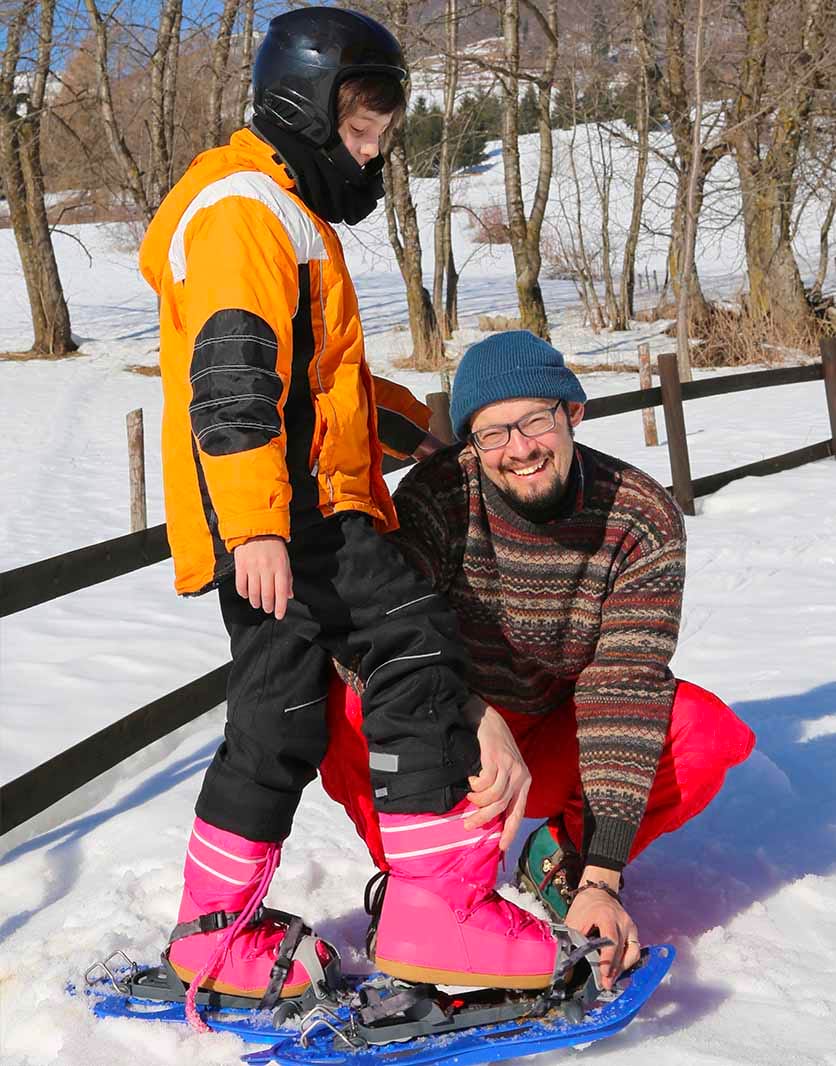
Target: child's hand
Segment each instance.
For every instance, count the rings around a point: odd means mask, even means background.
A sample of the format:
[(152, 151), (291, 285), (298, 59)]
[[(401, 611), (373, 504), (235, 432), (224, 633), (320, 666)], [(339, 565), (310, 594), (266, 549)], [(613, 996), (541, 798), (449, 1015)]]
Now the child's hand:
[(267, 613), (274, 613), (277, 619), (284, 618), (288, 599), (293, 598), (292, 575), (285, 541), (281, 537), (269, 535), (255, 537), (236, 547), (234, 551), (236, 591), (256, 609), (261, 608)]

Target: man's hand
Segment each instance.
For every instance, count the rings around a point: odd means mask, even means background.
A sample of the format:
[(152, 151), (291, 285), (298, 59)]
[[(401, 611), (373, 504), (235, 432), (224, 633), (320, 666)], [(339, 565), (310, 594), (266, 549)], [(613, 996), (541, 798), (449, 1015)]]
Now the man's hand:
[(253, 608), (261, 608), (267, 613), (274, 613), (277, 619), (284, 618), (288, 599), (293, 598), (292, 575), (285, 541), (279, 536), (266, 535), (254, 537), (234, 549), (236, 591), (244, 598), (248, 599)]
[(477, 738), (480, 747), (481, 773), (468, 779), (472, 790), (466, 797), (481, 810), (464, 821), (467, 829), (485, 824), (504, 811), (508, 812), (499, 844), (501, 850), (507, 850), (514, 838), (524, 816), (526, 801), (531, 782), (531, 776), (508, 726), (498, 712), (474, 697), (464, 710), (472, 722), (478, 721)]
[[(621, 972), (633, 966), (640, 959), (640, 943), (636, 925), (618, 901), (601, 889), (589, 887), (575, 895), (564, 923), (587, 936), (596, 928), (599, 935), (613, 940), (613, 945), (600, 950), (601, 963), (600, 972), (603, 987), (610, 990)], [(619, 882), (619, 874), (604, 868), (587, 866), (581, 879), (581, 886), (587, 881), (604, 881), (616, 890)]]

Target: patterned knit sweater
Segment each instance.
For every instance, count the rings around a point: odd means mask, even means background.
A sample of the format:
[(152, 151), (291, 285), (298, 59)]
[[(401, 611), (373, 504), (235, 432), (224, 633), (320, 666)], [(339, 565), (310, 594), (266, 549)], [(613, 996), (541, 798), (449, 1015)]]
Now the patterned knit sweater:
[(392, 537), (409, 560), (453, 606), (471, 658), (470, 688), (492, 706), (537, 715), (549, 713), (574, 696), (586, 817), (584, 850), (588, 862), (618, 869), (625, 863), (645, 806), (669, 722), (675, 683), (668, 666), (677, 642), (685, 566), (685, 530), (680, 511), (666, 491), (647, 475), (619, 460), (577, 444), (563, 515), (546, 524), (529, 523), (510, 508), (482, 472), (472, 445), (458, 445), (435, 454), (408, 473), (394, 494), (401, 527)]

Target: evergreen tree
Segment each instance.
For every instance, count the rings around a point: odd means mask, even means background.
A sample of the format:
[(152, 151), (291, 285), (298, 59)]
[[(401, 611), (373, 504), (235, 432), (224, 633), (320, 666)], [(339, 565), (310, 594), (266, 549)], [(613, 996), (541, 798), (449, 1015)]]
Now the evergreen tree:
[(434, 104), (429, 108), (425, 97), (419, 95), (414, 107), (407, 117), (405, 128), (405, 142), (410, 172), (419, 177), (429, 177), (435, 175), (438, 170), (439, 147), (443, 124), (443, 115), (438, 105)]
[(533, 85), (529, 84), (520, 102), (519, 117), (519, 133), (522, 135), (536, 132), (538, 128), (539, 117), (537, 93)]

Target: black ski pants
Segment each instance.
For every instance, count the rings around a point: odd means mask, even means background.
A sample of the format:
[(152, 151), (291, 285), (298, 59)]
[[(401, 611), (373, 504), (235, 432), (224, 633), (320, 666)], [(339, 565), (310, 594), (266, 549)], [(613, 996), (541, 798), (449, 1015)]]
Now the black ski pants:
[(197, 815), (211, 824), (253, 840), (276, 841), (287, 838), (304, 787), (314, 778), (328, 746), (326, 707), (333, 657), (356, 671), (366, 685), (363, 697), (364, 731), (369, 745), (371, 782), (378, 810), (391, 813), (446, 812), (467, 794), (467, 775), (478, 772), (479, 754), (474, 729), (464, 721), (466, 658), (452, 610), (408, 565), (394, 546), (375, 532), (370, 518), (355, 511), (316, 522), (288, 543), (295, 594), (282, 621), (251, 605), (236, 592), (233, 579), (219, 587), (222, 614), (231, 640), (232, 661), (224, 739), (208, 769), (196, 807)]

